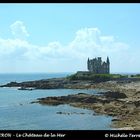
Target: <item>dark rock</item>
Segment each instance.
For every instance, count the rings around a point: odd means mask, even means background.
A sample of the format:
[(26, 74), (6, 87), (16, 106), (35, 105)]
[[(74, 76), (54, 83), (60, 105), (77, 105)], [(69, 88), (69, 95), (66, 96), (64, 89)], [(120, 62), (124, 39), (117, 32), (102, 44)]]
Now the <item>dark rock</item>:
[(57, 112), (57, 114), (63, 114), (63, 112)]
[(82, 100), (82, 102), (87, 103), (94, 103), (101, 102), (101, 100), (94, 96), (94, 98), (92, 95), (91, 97), (85, 98)]
[(24, 87), (21, 87), (17, 89), (20, 90), (33, 90), (35, 88), (27, 87), (29, 88)]
[(108, 91), (109, 92), (105, 92), (104, 95), (106, 98), (111, 98), (120, 99), (127, 98), (126, 94), (118, 92), (114, 92)]
[(112, 121), (120, 121), (120, 119), (112, 119)]
[(135, 101), (134, 103), (136, 107), (139, 107), (140, 105), (140, 99), (139, 101)]
[(137, 91), (135, 94), (138, 95), (136, 94), (140, 94), (140, 91)]
[(78, 93), (78, 95), (88, 95), (85, 93)]

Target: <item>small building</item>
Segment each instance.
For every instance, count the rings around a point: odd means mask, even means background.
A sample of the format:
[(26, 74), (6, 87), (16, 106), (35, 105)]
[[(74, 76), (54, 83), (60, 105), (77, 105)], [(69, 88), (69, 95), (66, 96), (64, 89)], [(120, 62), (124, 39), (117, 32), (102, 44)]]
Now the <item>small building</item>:
[(103, 59), (100, 57), (96, 57), (98, 58), (89, 59), (88, 57), (87, 65), (88, 71), (91, 72), (95, 73), (96, 74), (109, 74), (110, 72), (110, 63), (109, 58), (108, 56), (106, 62), (101, 60)]

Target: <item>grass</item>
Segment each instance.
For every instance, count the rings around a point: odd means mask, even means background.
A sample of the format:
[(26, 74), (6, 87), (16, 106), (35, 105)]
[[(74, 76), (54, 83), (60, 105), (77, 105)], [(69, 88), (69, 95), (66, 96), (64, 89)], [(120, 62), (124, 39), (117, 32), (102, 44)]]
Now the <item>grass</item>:
[(131, 75), (130, 78), (140, 78), (140, 74), (134, 74), (136, 75)]
[(129, 76), (127, 75), (113, 74), (95, 74), (91, 72), (77, 72), (77, 73), (67, 77), (68, 79), (73, 80), (91, 80), (97, 82), (109, 81), (109, 80), (121, 78), (126, 78)]

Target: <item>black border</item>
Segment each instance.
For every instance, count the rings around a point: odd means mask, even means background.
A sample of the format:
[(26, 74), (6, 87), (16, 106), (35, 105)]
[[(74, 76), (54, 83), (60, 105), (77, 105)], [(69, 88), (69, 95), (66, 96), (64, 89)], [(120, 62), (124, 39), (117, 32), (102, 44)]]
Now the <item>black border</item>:
[(131, 3), (129, 4), (135, 3), (139, 3), (140, 1), (140, 0), (19, 0), (21, 1), (15, 0), (1, 0), (0, 3), (12, 3), (10, 4), (15, 3), (22, 3), (26, 4), (27, 2), (27, 4), (32, 3), (39, 3), (37, 4), (42, 3), (46, 4), (49, 3), (53, 3), (51, 4), (55, 3), (59, 3), (57, 4), (62, 3), (67, 3), (65, 4), (70, 3), (74, 3), (74, 4), (78, 3), (82, 3), (84, 4), (89, 3), (93, 4), (96, 3), (100, 4), (101, 2), (101, 4), (112, 3), (110, 4), (117, 3), (125, 3), (123, 4), (127, 3)]
[[(140, 139), (140, 131), (138, 130), (103, 130), (93, 130), (95, 131), (89, 130), (0, 130), (0, 139), (37, 139), (54, 140), (66, 140), (64, 139), (71, 140), (113, 140), (120, 139), (118, 140), (136, 139), (134, 140)], [(48, 137), (44, 137), (44, 135), (45, 133), (50, 135)], [(61, 137), (62, 136), (56, 134), (61, 134), (66, 135)], [(35, 137), (35, 135), (39, 135), (39, 137)]]

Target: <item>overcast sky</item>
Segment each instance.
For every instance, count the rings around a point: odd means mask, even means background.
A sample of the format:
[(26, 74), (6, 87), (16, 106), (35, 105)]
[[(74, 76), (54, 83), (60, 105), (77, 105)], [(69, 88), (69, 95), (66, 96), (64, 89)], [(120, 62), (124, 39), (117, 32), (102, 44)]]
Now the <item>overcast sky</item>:
[(140, 4), (67, 4), (0, 4), (0, 73), (6, 73), (47, 72), (73, 72), (87, 70), (87, 58), (101, 57), (104, 61), (108, 55), (109, 56), (111, 65), (111, 73), (118, 72), (140, 72), (140, 17), (139, 19), (140, 11)]

